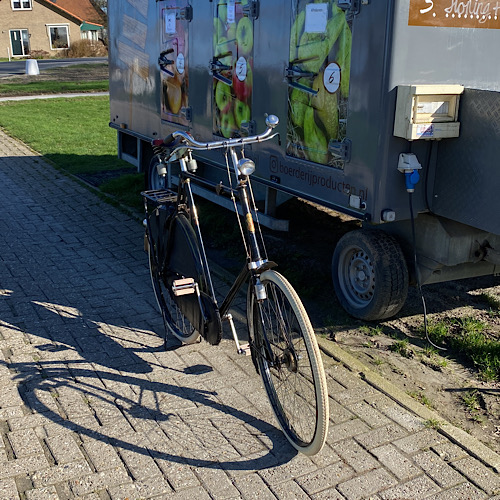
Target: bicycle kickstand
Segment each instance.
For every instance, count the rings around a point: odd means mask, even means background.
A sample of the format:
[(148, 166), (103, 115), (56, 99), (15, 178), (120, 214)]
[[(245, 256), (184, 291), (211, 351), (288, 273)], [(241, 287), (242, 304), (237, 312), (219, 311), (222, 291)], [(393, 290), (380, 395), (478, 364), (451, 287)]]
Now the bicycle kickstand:
[(250, 355), (250, 347), (249, 343), (240, 344), (236, 331), (232, 315), (228, 313), (224, 315), (223, 319), (228, 321), (231, 329), (232, 333), (237, 349), (237, 353), (241, 355), (246, 355), (244, 356)]

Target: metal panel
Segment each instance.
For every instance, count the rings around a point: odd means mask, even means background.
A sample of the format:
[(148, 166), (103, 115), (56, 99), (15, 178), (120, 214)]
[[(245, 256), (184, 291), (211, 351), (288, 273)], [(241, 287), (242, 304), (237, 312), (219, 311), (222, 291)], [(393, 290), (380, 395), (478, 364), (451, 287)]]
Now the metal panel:
[(134, 131), (146, 136), (153, 137), (158, 134), (160, 130), (159, 74), (157, 65), (158, 53), (158, 29), (157, 3), (146, 0), (108, 0), (108, 10), (110, 88), (110, 120), (117, 126)]
[(432, 210), (437, 214), (492, 233), (500, 234), (500, 207), (498, 200), (500, 189), (500, 171), (499, 167), (500, 149), (500, 93), (496, 92), (466, 89), (461, 100), (459, 117), (461, 124), (460, 138), (443, 141), (439, 144), (438, 159), (432, 203)]

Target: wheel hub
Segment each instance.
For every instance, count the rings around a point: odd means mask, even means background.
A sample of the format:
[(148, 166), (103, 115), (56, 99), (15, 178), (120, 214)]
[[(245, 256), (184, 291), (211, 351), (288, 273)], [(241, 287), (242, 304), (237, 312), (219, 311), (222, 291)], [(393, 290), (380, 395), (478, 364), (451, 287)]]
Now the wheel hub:
[(373, 296), (373, 292), (375, 285), (375, 275), (373, 267), (368, 255), (360, 249), (351, 255), (348, 267), (348, 284), (352, 294), (358, 299), (362, 301), (370, 301)]

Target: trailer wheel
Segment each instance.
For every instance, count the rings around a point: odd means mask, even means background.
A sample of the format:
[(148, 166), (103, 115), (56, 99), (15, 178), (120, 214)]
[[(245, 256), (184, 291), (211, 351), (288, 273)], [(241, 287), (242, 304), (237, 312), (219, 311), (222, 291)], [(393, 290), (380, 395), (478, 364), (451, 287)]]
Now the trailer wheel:
[(363, 320), (379, 320), (388, 318), (398, 313), (404, 304), (407, 296), (408, 288), (408, 268), (401, 248), (397, 241), (390, 235), (380, 230), (370, 230), (362, 229), (347, 233), (339, 241), (334, 252), (332, 262), (332, 274), (334, 287), (338, 298), (342, 306), (350, 315)]
[(157, 165), (160, 163), (157, 156), (155, 154), (151, 159), (147, 169), (145, 171), (145, 188), (148, 190), (154, 190), (165, 189), (166, 183), (165, 176), (161, 176), (158, 174)]

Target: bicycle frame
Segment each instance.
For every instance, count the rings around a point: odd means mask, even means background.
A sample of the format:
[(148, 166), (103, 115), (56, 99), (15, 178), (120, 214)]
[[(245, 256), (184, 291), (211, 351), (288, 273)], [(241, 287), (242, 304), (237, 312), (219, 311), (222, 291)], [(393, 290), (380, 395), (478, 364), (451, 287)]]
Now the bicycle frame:
[[(189, 154), (185, 155), (179, 159), (180, 168), (178, 188), (178, 203), (187, 203), (191, 211), (193, 226), (197, 235), (203, 260), (202, 264), (205, 270), (210, 284), (213, 300), (217, 304), (205, 250), (195, 203), (191, 187), (191, 181), (200, 184), (209, 184), (221, 191), (233, 194), (236, 190), (241, 205), (242, 217), (245, 222), (246, 232), (243, 236), (247, 241), (249, 253), (247, 260), (220, 306), (218, 307), (221, 318), (229, 321), (238, 352), (242, 353), (243, 350), (240, 345), (229, 311), (231, 304), (240, 290), (249, 278), (254, 280), (254, 286), (257, 291), (259, 301), (266, 298), (265, 291), (259, 281), (259, 275), (266, 270), (276, 267), (276, 263), (263, 258), (256, 234), (249, 197), (249, 188), (250, 180), (248, 176), (241, 175), (238, 171), (239, 158), (233, 146), (228, 148), (233, 168), (238, 180), (236, 188), (224, 186), (220, 184), (212, 184), (190, 172), (188, 167), (191, 160), (186, 158)], [(267, 353), (272, 352), (268, 343), (264, 335)]]

